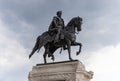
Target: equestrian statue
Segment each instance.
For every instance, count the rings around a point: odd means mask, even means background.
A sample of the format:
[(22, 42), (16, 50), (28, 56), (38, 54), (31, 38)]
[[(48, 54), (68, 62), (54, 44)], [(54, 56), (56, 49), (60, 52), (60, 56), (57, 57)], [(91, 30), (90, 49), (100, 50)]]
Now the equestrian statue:
[(79, 46), (79, 50), (76, 53), (76, 55), (79, 55), (81, 51), (82, 44), (78, 42), (76, 42), (76, 34), (78, 34), (81, 29), (82, 22), (82, 18), (78, 16), (79, 17), (75, 17), (70, 20), (66, 26), (64, 25), (64, 21), (61, 16), (62, 16), (62, 11), (58, 11), (56, 14), (56, 16), (54, 16), (52, 21), (49, 27), (48, 31), (44, 32), (44, 33), (37, 37), (35, 45), (32, 51), (29, 56), (30, 59), (31, 57), (37, 50), (38, 53), (43, 45), (45, 49), (43, 56), (44, 60), (44, 63), (47, 63), (46, 59), (47, 55), (49, 58), (50, 56), (53, 61), (55, 60), (54, 53), (58, 48), (61, 48), (60, 54), (62, 51), (63, 50), (68, 50), (69, 60), (71, 61), (73, 60), (71, 56), (71, 46)]

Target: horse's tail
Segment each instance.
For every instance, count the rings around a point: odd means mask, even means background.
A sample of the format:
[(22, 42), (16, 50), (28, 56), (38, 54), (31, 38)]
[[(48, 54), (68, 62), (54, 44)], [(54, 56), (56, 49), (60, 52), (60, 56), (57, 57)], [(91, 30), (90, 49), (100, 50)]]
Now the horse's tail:
[(31, 53), (30, 52), (29, 58), (31, 58), (34, 53), (38, 50), (39, 44), (39, 39), (40, 35), (36, 40), (36, 41)]
[(39, 52), (42, 46), (41, 44), (42, 40), (41, 41), (41, 37), (40, 35), (37, 39), (38, 45), (38, 49), (37, 54)]

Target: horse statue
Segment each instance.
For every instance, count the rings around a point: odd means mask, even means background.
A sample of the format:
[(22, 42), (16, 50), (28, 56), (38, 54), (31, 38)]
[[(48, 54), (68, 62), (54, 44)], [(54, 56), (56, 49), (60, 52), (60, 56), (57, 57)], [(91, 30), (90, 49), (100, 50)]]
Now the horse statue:
[(76, 56), (77, 54), (78, 56), (81, 51), (82, 44), (78, 42), (76, 42), (76, 33), (80, 33), (78, 32), (81, 31), (82, 19), (82, 17), (81, 19), (78, 15), (78, 17), (75, 17), (70, 20), (66, 26), (61, 32), (64, 36), (64, 39), (60, 39), (58, 42), (54, 43), (54, 36), (55, 38), (54, 34), (53, 36), (50, 35), (48, 31), (44, 32), (42, 35), (38, 36), (34, 47), (32, 51), (29, 56), (30, 59), (32, 55), (37, 51), (39, 52), (39, 51), (43, 45), (45, 49), (44, 55), (43, 53), (44, 63), (47, 63), (46, 58), (47, 54), (48, 56), (49, 57), (53, 57), (50, 59), (54, 60), (55, 59), (53, 54), (54, 54), (55, 51), (59, 48), (61, 48), (61, 52), (63, 47), (64, 51), (66, 49), (68, 50), (69, 60), (73, 60), (71, 57), (71, 46), (79, 46), (79, 50), (76, 52)]

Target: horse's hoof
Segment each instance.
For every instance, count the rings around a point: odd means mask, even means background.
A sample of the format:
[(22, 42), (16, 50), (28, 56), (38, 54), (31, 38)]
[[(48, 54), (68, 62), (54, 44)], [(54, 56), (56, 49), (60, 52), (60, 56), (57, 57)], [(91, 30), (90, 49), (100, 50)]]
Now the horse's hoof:
[(44, 62), (44, 64), (47, 64), (47, 62)]
[(73, 59), (71, 58), (68, 59), (71, 61), (73, 61)]
[(79, 55), (80, 53), (81, 52), (76, 52), (76, 55)]
[(54, 61), (56, 59), (53, 57), (50, 59)]
[(47, 56), (50, 57), (50, 55)]
[(76, 51), (76, 55), (79, 55), (81, 51), (81, 50), (77, 52)]
[(49, 53), (48, 56), (48, 57), (52, 57), (53, 54)]

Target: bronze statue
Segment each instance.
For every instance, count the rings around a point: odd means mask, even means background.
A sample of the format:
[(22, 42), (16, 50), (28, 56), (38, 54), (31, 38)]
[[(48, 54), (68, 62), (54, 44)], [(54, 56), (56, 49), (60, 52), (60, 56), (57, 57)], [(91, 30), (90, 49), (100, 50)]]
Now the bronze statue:
[[(59, 48), (63, 48), (68, 50), (69, 58), (69, 60), (72, 60), (71, 55), (71, 46), (79, 46), (79, 50), (80, 51), (76, 52), (76, 56), (77, 54), (78, 56), (81, 51), (82, 44), (78, 42), (76, 42), (76, 34), (75, 36), (76, 32), (82, 31), (81, 30), (82, 18), (78, 17), (74, 17), (74, 19), (73, 17), (65, 27), (63, 24), (63, 23), (59, 25), (55, 26), (52, 28), (52, 26), (50, 26), (50, 29), (42, 34), (43, 35), (38, 36), (37, 40), (36, 41), (35, 45), (32, 51), (29, 56), (30, 59), (32, 55), (37, 51), (39, 52), (39, 51), (43, 45), (45, 49), (44, 55), (43, 53), (44, 63), (47, 63), (46, 58), (47, 54), (49, 58), (50, 56), (53, 61), (55, 59), (53, 54), (54, 54), (55, 51)], [(60, 35), (64, 35), (62, 39)], [(59, 28), (63, 28), (61, 29), (59, 31)], [(58, 37), (56, 40), (55, 38), (58, 36)], [(63, 19), (62, 20), (64, 23)]]

